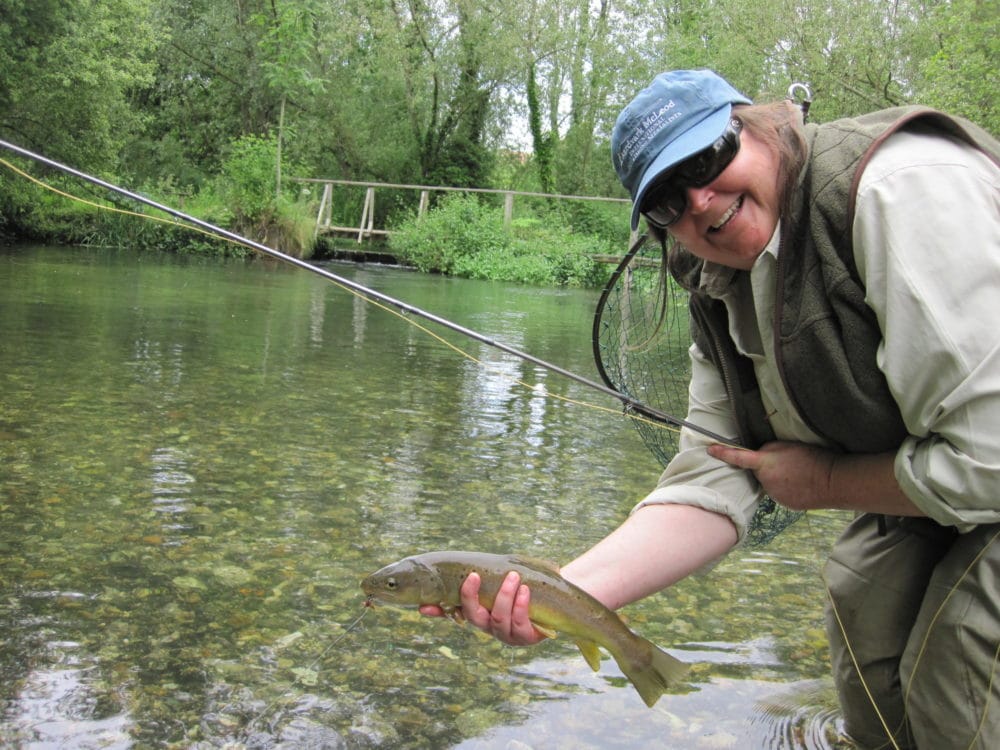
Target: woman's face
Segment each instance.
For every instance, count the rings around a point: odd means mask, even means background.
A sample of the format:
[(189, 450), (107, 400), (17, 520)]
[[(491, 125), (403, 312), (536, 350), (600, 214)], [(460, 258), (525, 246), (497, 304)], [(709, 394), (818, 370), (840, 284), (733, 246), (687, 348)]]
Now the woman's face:
[(669, 233), (694, 255), (705, 260), (742, 270), (749, 270), (774, 233), (779, 217), (777, 178), (780, 158), (746, 128), (741, 132), (740, 150), (730, 164), (708, 186), (687, 188), (688, 205), (681, 217), (668, 228)]

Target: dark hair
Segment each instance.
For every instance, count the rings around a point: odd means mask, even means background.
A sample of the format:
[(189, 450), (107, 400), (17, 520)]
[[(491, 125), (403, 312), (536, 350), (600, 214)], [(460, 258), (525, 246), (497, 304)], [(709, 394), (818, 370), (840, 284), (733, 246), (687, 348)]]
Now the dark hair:
[(785, 100), (766, 104), (738, 106), (734, 107), (734, 116), (738, 118), (749, 132), (779, 156), (779, 169), (776, 179), (779, 189), (779, 204), (781, 216), (787, 214), (790, 207), (791, 198), (801, 170), (805, 163), (808, 149), (801, 127), (801, 115), (795, 105)]

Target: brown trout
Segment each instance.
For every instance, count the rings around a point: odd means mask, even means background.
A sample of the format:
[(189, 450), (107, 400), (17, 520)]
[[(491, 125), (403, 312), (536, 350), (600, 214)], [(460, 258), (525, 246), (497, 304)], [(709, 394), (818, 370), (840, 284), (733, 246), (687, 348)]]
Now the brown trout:
[(648, 706), (653, 706), (670, 684), (678, 680), (687, 670), (687, 666), (629, 629), (615, 613), (584, 591), (564, 579), (554, 564), (514, 555), (456, 551), (436, 551), (408, 557), (389, 565), (366, 577), (361, 585), (366, 595), (366, 606), (376, 601), (392, 605), (439, 605), (448, 615), (457, 616), (460, 605), (460, 586), (471, 572), (477, 572), (482, 580), (478, 599), (489, 609), (508, 571), (516, 571), (531, 591), (529, 614), (534, 625), (551, 638), (561, 631), (573, 639), (591, 668), (597, 672), (600, 664), (599, 645), (609, 652)]

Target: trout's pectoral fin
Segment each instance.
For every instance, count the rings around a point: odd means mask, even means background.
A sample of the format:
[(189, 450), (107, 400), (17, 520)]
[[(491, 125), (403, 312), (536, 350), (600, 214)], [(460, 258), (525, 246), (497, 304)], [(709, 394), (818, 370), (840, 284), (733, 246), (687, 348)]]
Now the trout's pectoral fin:
[(462, 609), (457, 607), (442, 607), (444, 614), (458, 624), (463, 625), (466, 621)]
[(553, 639), (558, 636), (558, 632), (554, 629), (547, 626), (541, 625), (536, 622), (532, 621), (532, 625), (541, 633), (548, 638)]
[(599, 671), (601, 658), (599, 649), (596, 643), (592, 641), (580, 639), (575, 642), (588, 664), (594, 672)]

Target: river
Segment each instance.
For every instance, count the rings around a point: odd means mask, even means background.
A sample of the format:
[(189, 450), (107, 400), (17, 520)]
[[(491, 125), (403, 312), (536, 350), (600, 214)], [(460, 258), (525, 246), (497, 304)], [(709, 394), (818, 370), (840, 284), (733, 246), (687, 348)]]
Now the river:
[[(566, 561), (608, 533), (654, 484), (660, 467), (612, 398), (508, 354), (426, 325), (465, 355), (421, 329), (311, 273), (279, 264), (90, 249), (19, 246), (0, 251), (0, 745), (21, 747), (661, 748), (842, 748), (822, 623), (821, 564), (845, 516), (812, 512), (765, 548), (738, 550), (715, 568), (622, 611), (634, 629), (693, 666), (688, 679), (649, 710), (609, 659), (593, 674), (570, 642), (559, 638), (530, 649), (510, 649), (451, 622), (388, 608), (363, 609), (359, 582), (366, 573), (407, 554), (434, 549), (482, 549)], [(450, 279), (386, 267), (336, 264), (330, 270), (594, 380), (589, 337), (596, 292)]]

